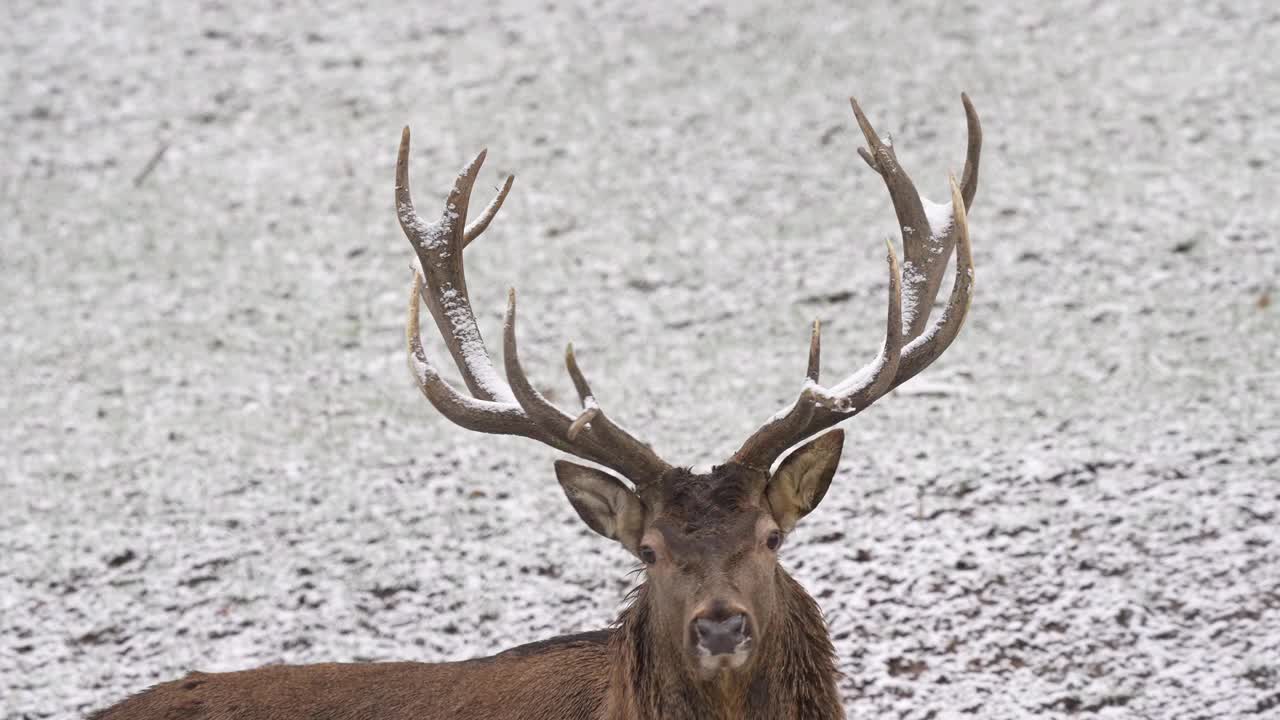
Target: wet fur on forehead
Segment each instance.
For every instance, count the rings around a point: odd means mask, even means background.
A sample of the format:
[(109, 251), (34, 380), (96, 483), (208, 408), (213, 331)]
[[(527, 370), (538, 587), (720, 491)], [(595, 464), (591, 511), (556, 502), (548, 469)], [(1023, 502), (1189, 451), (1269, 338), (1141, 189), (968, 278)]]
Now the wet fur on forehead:
[(660, 481), (646, 488), (642, 496), (648, 506), (669, 526), (692, 538), (718, 533), (738, 524), (744, 511), (758, 509), (768, 477), (760, 471), (731, 463), (714, 467), (711, 473), (696, 474), (687, 468), (679, 468), (666, 473)]

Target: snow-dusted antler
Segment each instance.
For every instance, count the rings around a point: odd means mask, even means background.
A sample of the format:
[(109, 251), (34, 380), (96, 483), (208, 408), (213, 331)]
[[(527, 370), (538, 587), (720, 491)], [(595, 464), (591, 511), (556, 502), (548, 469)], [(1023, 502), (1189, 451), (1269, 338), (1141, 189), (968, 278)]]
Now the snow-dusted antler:
[[(951, 200), (945, 204), (934, 204), (921, 197), (906, 172), (899, 166), (892, 145), (881, 140), (855, 100), (851, 98), (852, 108), (869, 148), (859, 148), (859, 154), (885, 181), (901, 227), (905, 260), (900, 274), (891, 246), (888, 255), (890, 280), (888, 320), (885, 340), (880, 354), (868, 365), (829, 389), (819, 384), (820, 348), (820, 326), (815, 322), (811, 341), (807, 378), (796, 401), (770, 418), (748, 438), (732, 459), (737, 462), (766, 469), (790, 446), (860, 412), (880, 397), (927, 367), (945, 351), (962, 327), (969, 305), (974, 277), (966, 213), (976, 191), (982, 136), (979, 119), (967, 95), (962, 95), (968, 126), (968, 149), (961, 181), (950, 178)], [(927, 325), (952, 250), (956, 256), (956, 274), (952, 292), (943, 315), (931, 326)]]
[[(497, 196), (471, 225), (465, 225), (471, 190), (486, 154), (483, 150), (458, 176), (440, 219), (430, 225), (417, 216), (410, 193), (408, 175), (410, 135), (408, 127), (403, 130), (396, 171), (396, 201), (400, 225), (417, 253), (422, 273), (415, 271), (406, 327), (411, 370), (423, 394), (443, 416), (463, 427), (485, 433), (521, 435), (618, 471), (638, 486), (654, 481), (671, 467), (646, 445), (612, 422), (600, 408), (575, 359), (571, 344), (566, 350), (565, 363), (581, 399), (584, 410), (572, 417), (552, 404), (532, 386), (519, 362), (515, 332), (516, 304), (514, 289), (510, 291), (504, 329), (505, 382), (500, 378), (489, 357), (470, 304), (463, 265), (463, 249), (489, 226), (511, 187), (514, 178), (508, 177)], [(419, 298), (425, 301), (469, 391), (467, 396), (445, 380), (425, 355), (419, 329)]]

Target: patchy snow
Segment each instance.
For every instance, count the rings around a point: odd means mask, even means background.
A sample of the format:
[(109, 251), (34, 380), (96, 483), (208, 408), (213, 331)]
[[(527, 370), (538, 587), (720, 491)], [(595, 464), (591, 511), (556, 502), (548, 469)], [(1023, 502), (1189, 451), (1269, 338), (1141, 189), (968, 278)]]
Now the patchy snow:
[[(417, 214), (412, 204), (407, 202), (400, 202), (398, 206), (398, 212), (403, 225), (421, 245), (424, 249), (438, 253), (438, 257), (442, 259), (449, 257), (448, 242), (451, 238), (451, 231), (446, 221), (440, 221), (428, 223)], [(445, 215), (456, 218), (457, 214), (451, 211), (446, 211)]]
[(922, 306), (922, 301), (921, 291), (927, 289), (927, 276), (925, 270), (917, 265), (914, 261), (904, 260), (901, 265), (902, 269), (902, 314), (903, 332), (908, 333), (917, 316), (922, 312), (931, 312), (932, 300), (928, 306)]
[[(189, 669), (225, 670), (283, 661), (461, 658), (609, 622), (629, 586), (630, 558), (583, 527), (556, 486), (549, 451), (526, 439), (479, 436), (447, 425), (414, 388), (404, 369), (405, 243), (392, 200), (399, 128), (415, 126), (412, 174), (418, 208), (442, 207), (458, 169), (486, 145), (494, 151), (479, 183), (523, 177), (483, 242), (466, 249), (468, 287), (480, 326), (496, 339), (507, 285), (517, 284), (539, 314), (524, 330), (531, 348), (575, 337), (603, 401), (680, 465), (721, 462), (776, 408), (794, 399), (810, 321), (821, 318), (826, 365), (852, 369), (883, 342), (885, 276), (876, 239), (897, 226), (883, 183), (854, 153), (861, 139), (843, 98), (854, 93), (924, 190), (964, 158), (963, 89), (973, 98), (986, 134), (981, 177), (970, 219), (981, 286), (961, 335), (934, 367), (849, 422), (844, 462), (826, 498), (789, 539), (783, 560), (823, 606), (839, 655), (851, 718), (1263, 718), (1280, 714), (1280, 316), (1275, 299), (1280, 268), (1280, 95), (1280, 18), (1267, 3), (868, 4), (712, 5), (609, 3), (280, 4), (267, 15), (253, 4), (58, 3), (18, 0), (23, 27), (0, 48), (6, 87), (0, 178), (0, 360), (9, 373), (0, 396), (0, 718), (67, 718)], [(550, 400), (572, 405), (574, 394), (553, 352), (524, 360)], [(459, 379), (437, 344), (427, 350), (456, 387)], [(70, 196), (76, 213), (49, 213)]]
[(955, 219), (951, 202), (937, 203), (922, 197), (922, 205), (931, 229), (931, 237), (927, 245), (933, 255), (941, 254), (950, 244), (940, 241), (952, 233)]

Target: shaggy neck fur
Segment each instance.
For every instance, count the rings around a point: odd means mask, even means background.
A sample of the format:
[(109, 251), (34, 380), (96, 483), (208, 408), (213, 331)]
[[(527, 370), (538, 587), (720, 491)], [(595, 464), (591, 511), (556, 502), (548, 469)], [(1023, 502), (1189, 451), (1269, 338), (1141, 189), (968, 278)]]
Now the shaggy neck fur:
[(640, 585), (631, 604), (619, 615), (617, 630), (611, 638), (610, 656), (616, 659), (610, 674), (605, 717), (611, 720), (839, 720), (845, 717), (836, 688), (837, 674), (834, 652), (824, 621), (815, 602), (782, 568), (778, 568), (779, 614), (757, 648), (750, 664), (739, 673), (722, 673), (719, 680), (707, 682), (693, 674), (685, 660), (673, 661), (669, 638), (652, 625), (647, 587)]

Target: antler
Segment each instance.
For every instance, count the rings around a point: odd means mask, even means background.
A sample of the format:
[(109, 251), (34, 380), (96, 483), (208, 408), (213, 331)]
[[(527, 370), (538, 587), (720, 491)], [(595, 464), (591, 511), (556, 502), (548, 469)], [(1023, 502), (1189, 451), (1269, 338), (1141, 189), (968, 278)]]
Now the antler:
[[(950, 176), (950, 203), (936, 205), (921, 197), (906, 172), (899, 165), (891, 142), (881, 140), (854, 99), (849, 99), (869, 149), (859, 148), (859, 154), (885, 181), (901, 227), (905, 260), (900, 276), (894, 252), (889, 246), (889, 305), (886, 335), (880, 354), (869, 364), (830, 389), (819, 384), (820, 350), (820, 325), (815, 322), (811, 340), (807, 377), (796, 401), (772, 417), (753, 433), (734, 456), (732, 461), (767, 469), (787, 448), (859, 412), (936, 360), (954, 340), (964, 322), (972, 294), (973, 268), (966, 213), (976, 192), (982, 137), (979, 119), (967, 95), (962, 94), (968, 128), (968, 149), (961, 182)], [(950, 298), (942, 316), (930, 327), (927, 323), (953, 248), (956, 255), (956, 274)]]
[[(487, 228), (508, 194), (514, 178), (509, 176), (497, 195), (473, 223), (465, 224), (471, 190), (487, 152), (483, 151), (458, 175), (440, 220), (429, 224), (418, 217), (410, 193), (408, 174), (410, 132), (406, 126), (402, 134), (396, 170), (396, 201), (400, 225), (417, 253), (421, 271), (415, 268), (406, 329), (411, 370), (423, 394), (444, 417), (465, 428), (486, 433), (521, 435), (618, 471), (638, 486), (652, 482), (670, 468), (648, 445), (638, 440), (609, 419), (601, 409), (576, 362), (571, 345), (566, 350), (565, 364), (583, 403), (583, 411), (575, 417), (562, 412), (532, 386), (519, 362), (515, 331), (516, 305), (514, 289), (510, 291), (504, 327), (505, 382), (500, 378), (489, 357), (469, 301), (463, 264), (463, 249)], [(443, 378), (424, 353), (419, 328), (419, 298), (426, 303), (471, 395), (465, 395)]]

